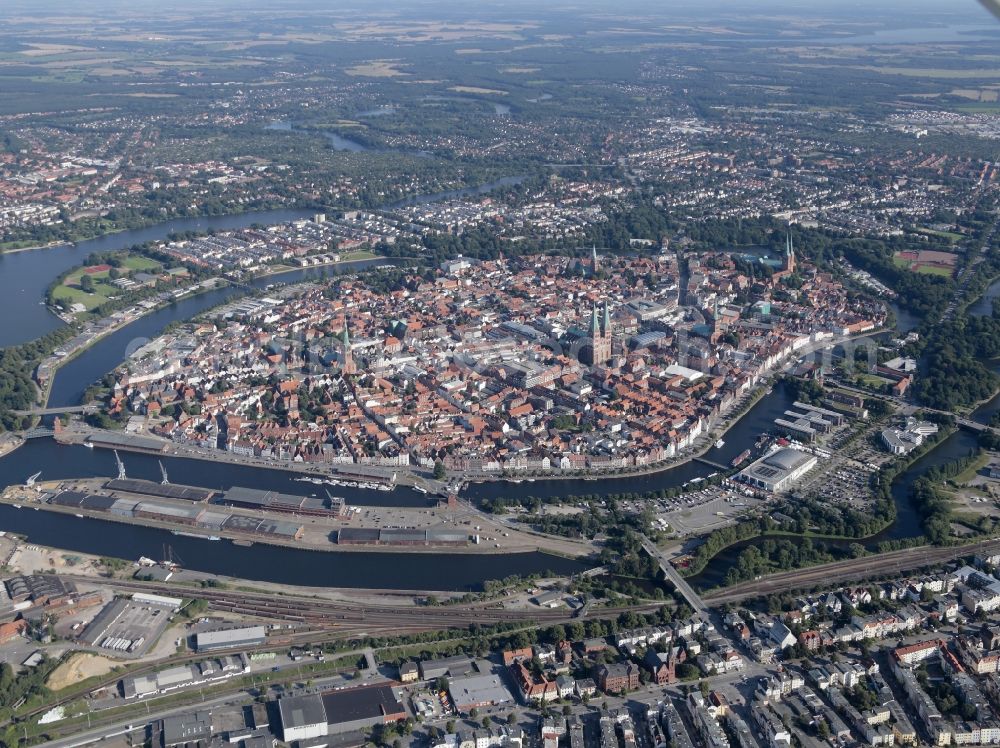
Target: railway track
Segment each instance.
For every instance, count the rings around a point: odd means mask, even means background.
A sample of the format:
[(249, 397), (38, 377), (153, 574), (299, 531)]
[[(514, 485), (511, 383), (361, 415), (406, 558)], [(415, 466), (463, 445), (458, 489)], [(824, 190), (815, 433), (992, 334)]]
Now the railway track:
[(972, 554), (990, 554), (1000, 552), (1000, 541), (988, 541), (972, 545), (939, 547), (922, 546), (894, 551), (876, 556), (870, 556), (769, 575), (761, 579), (739, 584), (703, 595), (703, 599), (710, 605), (737, 602), (752, 597), (792, 591), (815, 585), (857, 580), (898, 573), (941, 563)]
[[(131, 580), (108, 580), (105, 585), (117, 590), (205, 599), (211, 608), (263, 618), (301, 623), (332, 624), (362, 623), (371, 624), (405, 624), (430, 628), (452, 627), (472, 623), (494, 623), (535, 621), (542, 625), (570, 620), (575, 616), (572, 610), (510, 610), (469, 605), (454, 606), (406, 607), (337, 602), (292, 595), (273, 595), (207, 588), (189, 588)], [(663, 603), (652, 603), (644, 605), (599, 609), (603, 618), (631, 610), (638, 612), (658, 609)], [(86, 584), (102, 584), (102, 580), (80, 576), (69, 576), (73, 581)]]

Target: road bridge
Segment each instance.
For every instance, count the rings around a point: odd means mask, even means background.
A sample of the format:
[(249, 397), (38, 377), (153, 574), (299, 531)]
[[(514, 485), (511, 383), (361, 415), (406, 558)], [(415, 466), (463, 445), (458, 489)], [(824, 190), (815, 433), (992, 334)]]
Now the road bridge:
[(681, 594), (696, 613), (708, 614), (708, 607), (702, 599), (680, 574), (670, 562), (666, 555), (655, 546), (644, 534), (641, 541), (645, 551), (660, 565), (667, 579), (673, 584), (677, 591)]
[(99, 407), (95, 405), (78, 405), (74, 406), (54, 407), (47, 407), (13, 411), (14, 414), (20, 416), (39, 416), (78, 413), (87, 413), (96, 412)]
[(54, 430), (49, 428), (41, 427), (21, 432), (19, 434), (24, 440), (50, 437), (54, 435)]

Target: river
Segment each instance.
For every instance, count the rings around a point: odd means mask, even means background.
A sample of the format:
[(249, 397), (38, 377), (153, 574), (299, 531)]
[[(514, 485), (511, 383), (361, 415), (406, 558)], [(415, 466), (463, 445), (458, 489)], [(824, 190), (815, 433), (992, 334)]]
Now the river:
[[(255, 224), (270, 225), (311, 218), (316, 211), (299, 209), (248, 212), (243, 214), (175, 219), (147, 228), (124, 231), (70, 245), (0, 254), (0, 319), (16, 320), (16, 324), (0, 324), (0, 348), (24, 343), (38, 338), (65, 325), (44, 303), (45, 292), (50, 283), (61, 274), (81, 264), (90, 254), (124, 250), (143, 243), (165, 240), (171, 233), (222, 231), (245, 228)], [(464, 196), (485, 194), (495, 189), (520, 184), (527, 178), (523, 175), (502, 178), (477, 186), (412, 196), (386, 205), (389, 209), (454, 199)], [(206, 308), (204, 299), (214, 300), (209, 306), (220, 304), (234, 292), (225, 290), (183, 300), (176, 305), (177, 312), (197, 308), (189, 316)], [(129, 340), (155, 334), (158, 324), (137, 322), (129, 326)], [(80, 395), (87, 384), (110, 370), (87, 369), (81, 386), (69, 393), (62, 391), (61, 396)], [(279, 278), (285, 282), (295, 282), (297, 271), (290, 271)], [(53, 401), (52, 404), (68, 404), (70, 400)], [(175, 320), (184, 316), (170, 315)], [(272, 276), (265, 285), (279, 276)]]
[(0, 348), (28, 342), (63, 326), (63, 322), (44, 305), (45, 292), (50, 283), (61, 274), (82, 263), (90, 254), (123, 250), (138, 244), (166, 239), (170, 234), (190, 231), (229, 230), (247, 227), (255, 223), (274, 224), (311, 217), (315, 211), (295, 210), (272, 210), (233, 215), (175, 219), (154, 226), (111, 234), (72, 245), (62, 245), (51, 248), (0, 254), (0, 318), (9, 322), (0, 326)]
[(322, 135), (329, 143), (334, 150), (359, 153), (371, 150), (369, 147), (361, 143), (339, 135), (334, 132), (326, 130), (314, 130), (297, 127), (290, 122), (282, 121), (275, 121), (268, 124), (265, 129), (276, 131), (296, 132)]
[(315, 551), (257, 544), (250, 547), (238, 546), (227, 540), (217, 541), (172, 535), (169, 531), (50, 512), (0, 505), (0, 525), (6, 530), (27, 536), (30, 542), (71, 551), (136, 560), (140, 557), (161, 558), (167, 545), (186, 569), (259, 581), (303, 586), (388, 589), (480, 591), (485, 579), (500, 579), (509, 575), (551, 572), (558, 575), (575, 574), (587, 568), (582, 562), (537, 552), (500, 555), (483, 554)]
[[(183, 457), (159, 456), (122, 451), (121, 455), (129, 477), (159, 482), (161, 478), (159, 464), (161, 460), (172, 482), (222, 490), (238, 485), (299, 495), (323, 495), (323, 487), (294, 480), (304, 474), (299, 472)], [(41, 480), (57, 480), (67, 478), (111, 478), (117, 475), (115, 458), (111, 451), (99, 448), (92, 449), (77, 445), (61, 445), (49, 438), (32, 440), (0, 461), (0, 487), (23, 483), (27, 477), (37, 472), (42, 472)], [(348, 504), (367, 506), (424, 507), (431, 505), (433, 499), (408, 487), (401, 486), (391, 492), (345, 487), (329, 487), (330, 492), (346, 499)]]
[(968, 308), (968, 314), (976, 316), (988, 316), (992, 315), (993, 301), (1000, 297), (1000, 279), (990, 284), (982, 295), (972, 304)]

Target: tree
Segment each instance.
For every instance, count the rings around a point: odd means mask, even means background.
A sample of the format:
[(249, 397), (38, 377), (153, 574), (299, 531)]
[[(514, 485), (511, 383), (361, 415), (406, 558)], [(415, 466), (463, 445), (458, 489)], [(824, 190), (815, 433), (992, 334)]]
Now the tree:
[(80, 283), (80, 289), (86, 293), (94, 293), (94, 282), (92, 277), (88, 274), (84, 274), (81, 278)]
[(446, 469), (443, 463), (439, 460), (435, 462), (433, 472), (433, 477), (437, 480), (444, 480), (446, 476)]

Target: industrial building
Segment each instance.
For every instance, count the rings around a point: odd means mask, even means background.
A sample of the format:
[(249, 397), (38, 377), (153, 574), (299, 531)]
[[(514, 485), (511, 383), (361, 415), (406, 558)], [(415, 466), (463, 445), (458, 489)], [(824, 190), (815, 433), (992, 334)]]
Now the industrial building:
[(355, 731), (405, 719), (405, 710), (389, 686), (377, 685), (328, 692), (321, 695), (311, 695), (288, 697), (279, 700), (279, 712), (282, 724), (282, 735), (284, 742), (307, 741), (314, 747), (326, 744), (321, 740), (324, 736)]
[(273, 491), (236, 486), (225, 492), (216, 502), (225, 505), (263, 511), (279, 512), (318, 516), (341, 515), (346, 507), (342, 499), (321, 498), (293, 495)]
[(845, 423), (845, 418), (843, 414), (797, 401), (793, 404), (794, 410), (786, 410), (782, 417), (777, 418), (774, 422), (777, 427), (792, 436), (808, 442), (815, 440), (819, 435), (826, 434)]
[(87, 441), (95, 447), (111, 449), (120, 449), (144, 452), (165, 453), (171, 443), (163, 440), (129, 434), (121, 434), (109, 432), (96, 432), (88, 436)]
[(305, 528), (296, 523), (231, 514), (205, 507), (196, 490), (184, 488), (181, 492), (184, 502), (172, 503), (165, 501), (136, 501), (132, 499), (93, 495), (72, 491), (63, 491), (51, 497), (48, 502), (53, 505), (108, 513), (123, 518), (145, 519), (166, 524), (200, 528), (215, 533), (223, 531), (283, 540), (300, 540)]
[(282, 727), (283, 742), (290, 743), (297, 741), (308, 741), (328, 735), (327, 717), (322, 698), (317, 695), (287, 697), (280, 699), (278, 703)]
[(211, 739), (212, 733), (212, 726), (211, 711), (198, 711), (191, 714), (176, 715), (163, 718), (161, 728), (162, 743), (165, 748), (194, 744)]
[(755, 462), (739, 473), (739, 478), (751, 485), (770, 492), (779, 492), (789, 487), (817, 464), (817, 458), (811, 454), (790, 448), (781, 448)]
[(356, 731), (366, 727), (405, 720), (406, 716), (405, 708), (398, 700), (391, 687), (384, 685), (376, 685), (328, 692), (322, 695), (323, 705), (327, 715), (328, 729), (330, 734)]
[(151, 674), (126, 678), (121, 681), (122, 694), (126, 700), (138, 699), (162, 694), (187, 687), (204, 685), (245, 673), (249, 671), (249, 662), (244, 655), (223, 657), (194, 664), (181, 665)]
[(472, 709), (513, 703), (514, 697), (497, 674), (491, 673), (456, 677), (450, 680), (449, 687), (449, 694), (456, 709), (460, 712), (468, 712)]
[(420, 663), (421, 680), (432, 680), (443, 676), (454, 677), (461, 676), (473, 671), (473, 666), (470, 658), (462, 655), (432, 660), (425, 660)]
[(895, 455), (905, 455), (922, 444), (927, 437), (938, 432), (938, 425), (925, 421), (918, 421), (910, 416), (906, 421), (902, 428), (896, 427), (886, 429), (882, 431), (881, 436), (883, 443), (890, 452)]
[(467, 545), (469, 541), (469, 533), (443, 528), (432, 528), (425, 530), (397, 528), (343, 528), (337, 532), (337, 543), (344, 545), (405, 545), (416, 546), (439, 545)]
[(195, 648), (199, 651), (244, 647), (257, 647), (263, 644), (266, 638), (266, 631), (264, 626), (251, 626), (246, 627), (199, 633), (195, 634), (194, 639)]
[(190, 486), (158, 483), (151, 481), (136, 479), (115, 479), (104, 482), (104, 489), (111, 491), (117, 491), (173, 499), (182, 499), (197, 502), (206, 502), (216, 493), (214, 490)]

